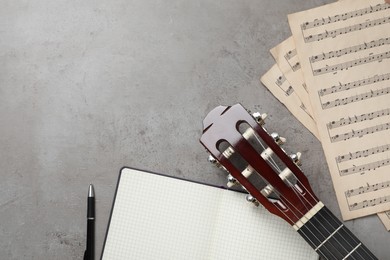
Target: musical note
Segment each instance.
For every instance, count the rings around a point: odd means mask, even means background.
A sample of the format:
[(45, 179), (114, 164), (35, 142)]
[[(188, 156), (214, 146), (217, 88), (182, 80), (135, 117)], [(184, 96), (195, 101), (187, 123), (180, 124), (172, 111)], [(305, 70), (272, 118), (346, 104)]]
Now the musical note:
[(294, 91), (295, 90), (291, 87), (293, 86), (289, 86), (287, 90), (285, 92), (286, 96), (290, 96)]
[(363, 79), (343, 84), (343, 83), (339, 82), (339, 85), (330, 87), (330, 88), (321, 89), (318, 93), (320, 97), (331, 94), (343, 91), (345, 91), (367, 85), (377, 83), (377, 82), (390, 80), (390, 73), (385, 74), (377, 75), (376, 75), (367, 79)]
[(390, 151), (390, 144), (386, 144), (386, 145), (379, 146), (372, 148), (355, 152), (342, 155), (336, 157), (337, 164), (342, 162), (360, 158), (363, 157), (368, 157), (368, 156), (376, 154), (385, 152)]
[(283, 84), (286, 80), (285, 76), (283, 75), (281, 76), (279, 76), (275, 82), (276, 85), (280, 87), (282, 84), (283, 86)]
[(370, 55), (370, 56), (342, 63), (330, 66), (328, 66), (313, 70), (313, 75), (316, 76), (327, 73), (334, 72), (341, 70), (347, 69), (364, 64), (366, 64), (372, 62), (377, 61), (381, 62), (383, 59), (387, 59), (390, 58), (390, 51), (382, 53), (381, 53), (374, 55)]
[(274, 83), (284, 92), (286, 96), (290, 96), (295, 91), (291, 85), (286, 85), (289, 84), (289, 83), (286, 78), (283, 74), (278, 74), (281, 75), (277, 77)]
[(364, 93), (353, 96), (326, 102), (321, 104), (323, 110), (343, 105), (346, 105), (353, 102), (357, 102), (376, 97), (383, 95), (386, 95), (390, 93), (390, 87), (386, 87), (386, 88), (379, 89), (374, 91), (372, 90), (369, 92)]
[(340, 57), (351, 53), (356, 53), (356, 52), (365, 50), (385, 45), (390, 44), (390, 38), (381, 38), (381, 39), (370, 41), (372, 42), (361, 44), (346, 48), (334, 51), (331, 51), (327, 53), (318, 54), (310, 57), (310, 63), (314, 63), (318, 61), (329, 59), (336, 57)]
[(386, 182), (382, 182), (371, 185), (367, 183), (367, 185), (365, 186), (360, 186), (360, 187), (348, 190), (344, 193), (347, 198), (355, 196), (362, 194), (380, 190), (383, 189), (389, 188), (390, 186), (390, 181), (384, 181)]
[(343, 141), (353, 138), (359, 137), (360, 138), (364, 136), (365, 135), (374, 133), (387, 130), (390, 128), (390, 123), (384, 123), (384, 124), (373, 126), (358, 130), (352, 130), (343, 134), (338, 134), (330, 137), (332, 143), (336, 142)]
[(387, 196), (379, 197), (373, 199), (367, 200), (363, 200), (363, 201), (351, 204), (349, 204), (349, 208), (351, 211), (374, 206), (376, 205), (390, 202), (390, 195)]
[(366, 172), (364, 171), (368, 171), (375, 170), (383, 166), (386, 166), (390, 164), (390, 159), (383, 159), (385, 160), (380, 160), (375, 162), (369, 163), (362, 165), (358, 166), (354, 165), (354, 166), (349, 168), (340, 170), (339, 172), (341, 176), (349, 175), (350, 174), (360, 173), (362, 174)]
[(292, 66), (290, 65), (292, 69), (294, 72), (301, 68), (300, 62), (299, 61), (297, 62), (293, 65)]
[(315, 19), (314, 21), (301, 24), (301, 29), (302, 31), (308, 29), (313, 28), (327, 24), (338, 22), (342, 20), (344, 21), (351, 18), (380, 11), (385, 10), (390, 8), (387, 4), (383, 3), (385, 4), (379, 4), (373, 7), (366, 8), (342, 14), (338, 14), (333, 16), (325, 17), (327, 18)]
[(292, 58), (296, 56), (297, 55), (297, 51), (298, 50), (294, 49), (289, 51), (284, 55), (284, 58), (288, 61)]
[(340, 35), (347, 34), (353, 32), (358, 31), (376, 26), (388, 23), (390, 22), (390, 17), (385, 17), (377, 19), (376, 19), (372, 21), (369, 21), (353, 25), (338, 29), (330, 31), (326, 31), (315, 35), (311, 35), (304, 37), (304, 42), (307, 43), (315, 41), (320, 41), (332, 37), (330, 38), (335, 38)]
[(327, 123), (327, 127), (329, 130), (344, 126), (369, 120), (373, 120), (372, 119), (390, 115), (390, 108), (388, 108), (368, 113), (362, 114), (358, 116), (356, 115), (346, 118), (341, 118), (340, 120)]

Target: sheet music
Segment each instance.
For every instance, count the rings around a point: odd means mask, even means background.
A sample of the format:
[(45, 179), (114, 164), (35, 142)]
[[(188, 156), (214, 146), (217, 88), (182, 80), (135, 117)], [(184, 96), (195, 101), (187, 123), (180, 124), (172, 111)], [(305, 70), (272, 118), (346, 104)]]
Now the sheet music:
[(266, 74), (261, 77), (261, 81), (280, 102), (284, 104), (293, 115), (311, 132), (318, 138), (318, 134), (317, 129), (315, 122), (307, 108), (300, 98), (298, 96), (293, 85), (287, 80), (285, 76), (281, 71), (276, 63)]
[[(390, 144), (390, 117), (389, 113), (390, 81), (389, 77), (390, 53), (389, 43), (390, 31), (390, 7), (381, 0), (346, 0), (288, 16), (302, 69), (307, 86), (314, 115), (329, 167), (342, 215), (345, 220), (385, 211), (390, 209), (390, 187), (386, 185), (390, 179), (390, 152), (387, 148)], [(390, 215), (386, 212), (379, 214), (385, 225), (390, 223), (383, 220)]]
[(312, 116), (313, 114), (310, 101), (309, 95), (306, 84), (303, 77), (300, 61), (297, 53), (293, 37), (289, 37), (289, 38), (270, 50), (270, 51), (281, 71), (290, 83), (294, 88), (299, 98), (306, 108), (307, 112)]
[[(306, 93), (308, 99), (309, 95), (306, 90), (307, 89), (296, 87), (300, 85), (303, 86), (304, 79), (302, 73), (301, 68), (294, 70), (292, 64), (296, 64), (299, 62), (285, 64), (284, 62), (287, 60), (291, 60), (291, 56), (298, 56), (296, 50), (295, 43), (292, 36), (288, 38), (270, 51), (272, 55), (275, 59), (281, 71), (289, 82), (293, 87), (297, 94), (298, 94), (299, 89), (303, 90), (303, 93)], [(378, 213), (378, 217), (383, 223), (388, 231), (390, 231), (390, 211)], [(291, 107), (297, 108), (304, 102), (300, 100), (296, 99), (286, 99), (284, 103), (291, 112)], [(337, 122), (332, 122), (332, 126), (336, 127), (341, 124), (345, 124), (350, 123), (351, 119), (344, 119)], [(372, 149), (368, 149), (360, 153), (355, 153), (352, 157), (358, 157), (365, 156), (372, 151)], [(366, 119), (372, 119), (379, 112), (369, 114)], [(306, 121), (300, 121), (306, 128), (310, 128), (310, 123), (308, 126)], [(351, 155), (347, 155), (344, 159), (338, 158), (338, 160), (348, 160), (345, 158), (351, 157)], [(271, 84), (267, 86), (268, 90), (274, 86)], [(350, 51), (353, 49), (348, 47), (346, 50)], [(390, 146), (390, 145), (385, 145), (387, 150)], [(318, 58), (316, 57), (312, 57), (313, 60)], [(294, 81), (298, 83), (290, 83)], [(337, 56), (341, 54), (336, 53)], [(284, 71), (280, 68), (283, 67)], [(335, 88), (333, 91), (337, 91)], [(309, 111), (306, 112), (310, 113)], [(300, 120), (299, 118), (296, 119)]]

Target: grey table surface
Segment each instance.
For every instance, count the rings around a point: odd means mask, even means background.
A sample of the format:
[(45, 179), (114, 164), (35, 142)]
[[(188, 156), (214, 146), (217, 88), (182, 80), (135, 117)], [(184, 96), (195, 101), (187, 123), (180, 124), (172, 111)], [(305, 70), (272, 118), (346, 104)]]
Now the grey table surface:
[[(1, 0), (0, 5), (0, 147), (0, 259), (82, 259), (85, 247), (86, 225), (86, 196), (89, 183), (94, 183), (97, 198), (96, 255), (100, 255), (107, 226), (119, 171), (122, 166), (129, 166), (217, 185), (225, 184), (226, 174), (208, 164), (205, 151), (198, 141), (201, 133), (203, 117), (215, 106), (242, 103), (249, 109), (269, 113), (267, 128), (287, 138), (286, 150), (303, 152), (303, 168), (319, 198), (340, 218), (340, 213), (320, 143), (260, 83), (259, 79), (274, 63), (268, 50), (290, 36), (287, 14), (326, 4), (331, 1), (308, 0), (275, 1), (255, 0), (140, 1), (108, 0), (90, 1), (61, 0), (13, 1)], [(390, 259), (390, 236), (376, 216), (344, 222), (380, 259)]]

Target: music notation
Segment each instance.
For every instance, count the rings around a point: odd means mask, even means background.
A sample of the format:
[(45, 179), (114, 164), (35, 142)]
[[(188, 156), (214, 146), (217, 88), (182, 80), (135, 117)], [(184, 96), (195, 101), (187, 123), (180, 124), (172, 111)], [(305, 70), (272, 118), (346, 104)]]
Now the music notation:
[(367, 186), (361, 186), (357, 188), (353, 189), (351, 189), (345, 192), (345, 195), (347, 198), (359, 195), (365, 193), (371, 192), (383, 189), (388, 188), (390, 187), (390, 181), (386, 181), (384, 182), (378, 183), (371, 185), (370, 186), (367, 182)]
[(341, 21), (341, 20), (345, 21), (346, 20), (354, 17), (361, 16), (372, 13), (388, 9), (390, 8), (387, 4), (379, 4), (375, 6), (357, 10), (342, 14), (335, 15), (333, 16), (329, 16), (321, 19), (317, 19), (311, 22), (306, 22), (302, 24), (301, 25), (301, 30), (304, 30), (317, 27), (323, 25)]
[(351, 174), (359, 173), (363, 174), (366, 171), (376, 170), (378, 168), (389, 165), (390, 163), (390, 159), (383, 159), (385, 160), (381, 160), (374, 162), (369, 163), (362, 165), (357, 166), (355, 165), (352, 167), (345, 169), (343, 169), (339, 171), (341, 176), (343, 176)]
[(386, 123), (382, 124), (358, 130), (352, 130), (343, 134), (338, 134), (330, 137), (332, 143), (342, 141), (349, 140), (349, 139), (358, 137), (360, 138), (364, 136), (364, 135), (371, 134), (382, 131), (388, 130), (390, 127), (390, 123)]
[(356, 123), (374, 119), (375, 118), (377, 118), (390, 115), (390, 108), (388, 108), (368, 113), (362, 114), (358, 116), (356, 115), (346, 118), (341, 118), (340, 120), (327, 123), (327, 127), (328, 129), (332, 129)]
[(372, 62), (377, 61), (381, 62), (383, 59), (387, 59), (390, 58), (390, 51), (386, 52), (385, 52), (374, 55), (370, 55), (370, 56), (342, 63), (317, 69), (313, 69), (313, 75), (316, 76), (327, 73), (335, 72), (339, 70), (349, 69), (350, 68), (364, 64), (366, 64)]
[(291, 50), (286, 53), (285, 53), (284, 57), (289, 65), (292, 69), (294, 72), (301, 68), (300, 62), (298, 61), (294, 63), (293, 63), (289, 61), (297, 55), (297, 50), (295, 49), (293, 49)]
[[(390, 186), (385, 183), (383, 188), (379, 187), (383, 181), (390, 183), (390, 102), (390, 71), (388, 67), (390, 60), (390, 35), (387, 30), (390, 25), (390, 6), (381, 1), (371, 1), (357, 0), (352, 6), (350, 1), (339, 1), (326, 6), (289, 15), (288, 19), (299, 58), (303, 75), (303, 81), (307, 83), (309, 97), (316, 124), (329, 167), (341, 212), (345, 220), (352, 219), (385, 211), (390, 209)], [(389, 203), (383, 203), (384, 199), (379, 197), (389, 195)], [(364, 193), (360, 190), (360, 195), (355, 196), (359, 191), (358, 187), (365, 187)], [(290, 60), (291, 65), (296, 64), (296, 58)], [(292, 71), (286, 63), (285, 67)], [(288, 47), (287, 51), (294, 47)], [(390, 231), (390, 220), (388, 227)]]
[(294, 91), (293, 87), (291, 86), (289, 86), (287, 90), (285, 92), (286, 96), (290, 96)]
[(284, 55), (284, 58), (288, 61), (292, 58), (296, 56), (297, 55), (297, 51), (298, 50), (294, 49), (289, 51)]
[(297, 62), (293, 65), (292, 66), (290, 65), (292, 69), (294, 72), (300, 69), (301, 67), (301, 65), (299, 61)]
[(361, 44), (346, 48), (334, 51), (331, 51), (327, 53), (318, 54), (310, 57), (310, 62), (313, 63), (324, 60), (329, 59), (336, 57), (340, 57), (347, 54), (354, 53), (365, 50), (385, 45), (390, 44), (390, 38), (381, 38), (381, 39), (370, 41), (372, 42)]
[(353, 32), (358, 31), (376, 26), (388, 23), (390, 22), (390, 17), (383, 17), (385, 18), (381, 18), (370, 21), (365, 22), (353, 25), (338, 29), (329, 31), (325, 31), (325, 32), (313, 35), (311, 35), (304, 37), (304, 42), (307, 43), (316, 41), (320, 41), (329, 38), (334, 38), (340, 35), (347, 34)]
[(291, 85), (285, 90), (282, 86), (287, 80), (285, 76), (284, 75), (277, 77), (277, 78), (275, 82), (276, 85), (284, 92), (286, 96), (290, 96), (294, 91), (293, 87)]
[(383, 95), (386, 95), (390, 93), (390, 87), (386, 87), (381, 89), (375, 90), (361, 94), (340, 99), (334, 99), (336, 100), (326, 102), (321, 104), (323, 110), (343, 105), (346, 105), (353, 102), (357, 102), (376, 97)]
[(386, 196), (385, 196), (372, 199), (368, 200), (364, 200), (360, 202), (351, 204), (349, 204), (349, 208), (351, 211), (369, 207), (375, 206), (379, 204), (386, 203), (388, 203), (390, 200), (390, 195)]
[(364, 150), (354, 152), (338, 156), (337, 158), (336, 156), (336, 162), (339, 163), (346, 161), (347, 161), (360, 158), (363, 157), (368, 157), (368, 156), (376, 154), (385, 152), (390, 151), (390, 144), (386, 144), (386, 145), (379, 146), (372, 148)]
[(285, 76), (283, 75), (281, 76), (279, 76), (275, 82), (276, 85), (280, 87), (282, 84), (283, 86), (283, 84), (286, 80)]
[(320, 97), (331, 94), (343, 91), (349, 90), (355, 88), (372, 84), (382, 81), (390, 80), (390, 73), (385, 74), (377, 75), (376, 75), (372, 77), (365, 79), (355, 81), (347, 83), (344, 84), (340, 82), (339, 85), (330, 87), (330, 88), (321, 89), (318, 93)]

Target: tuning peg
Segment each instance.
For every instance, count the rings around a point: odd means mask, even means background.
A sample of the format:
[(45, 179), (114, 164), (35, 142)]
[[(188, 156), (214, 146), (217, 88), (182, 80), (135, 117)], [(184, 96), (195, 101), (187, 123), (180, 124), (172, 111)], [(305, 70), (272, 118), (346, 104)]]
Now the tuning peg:
[(230, 188), (234, 186), (234, 185), (238, 183), (236, 179), (230, 174), (228, 174), (227, 179), (228, 181), (227, 186)]
[(263, 125), (265, 124), (264, 120), (266, 119), (267, 115), (266, 113), (260, 114), (262, 113), (256, 112), (255, 111), (252, 115), (254, 119), (255, 119), (258, 124)]
[(271, 133), (271, 136), (278, 145), (281, 145), (285, 143), (286, 142), (286, 138), (282, 137), (279, 136), (279, 134), (274, 132), (275, 133)]
[(250, 194), (246, 195), (246, 201), (252, 203), (256, 206), (259, 206), (259, 202), (251, 195)]
[(220, 168), (222, 167), (220, 163), (211, 155), (209, 155), (208, 158), (208, 162), (209, 162), (215, 166), (219, 168)]
[(298, 152), (295, 154), (291, 154), (290, 157), (295, 164), (299, 166), (303, 165), (302, 164), (300, 158), (301, 160), (301, 154), (302, 153)]

